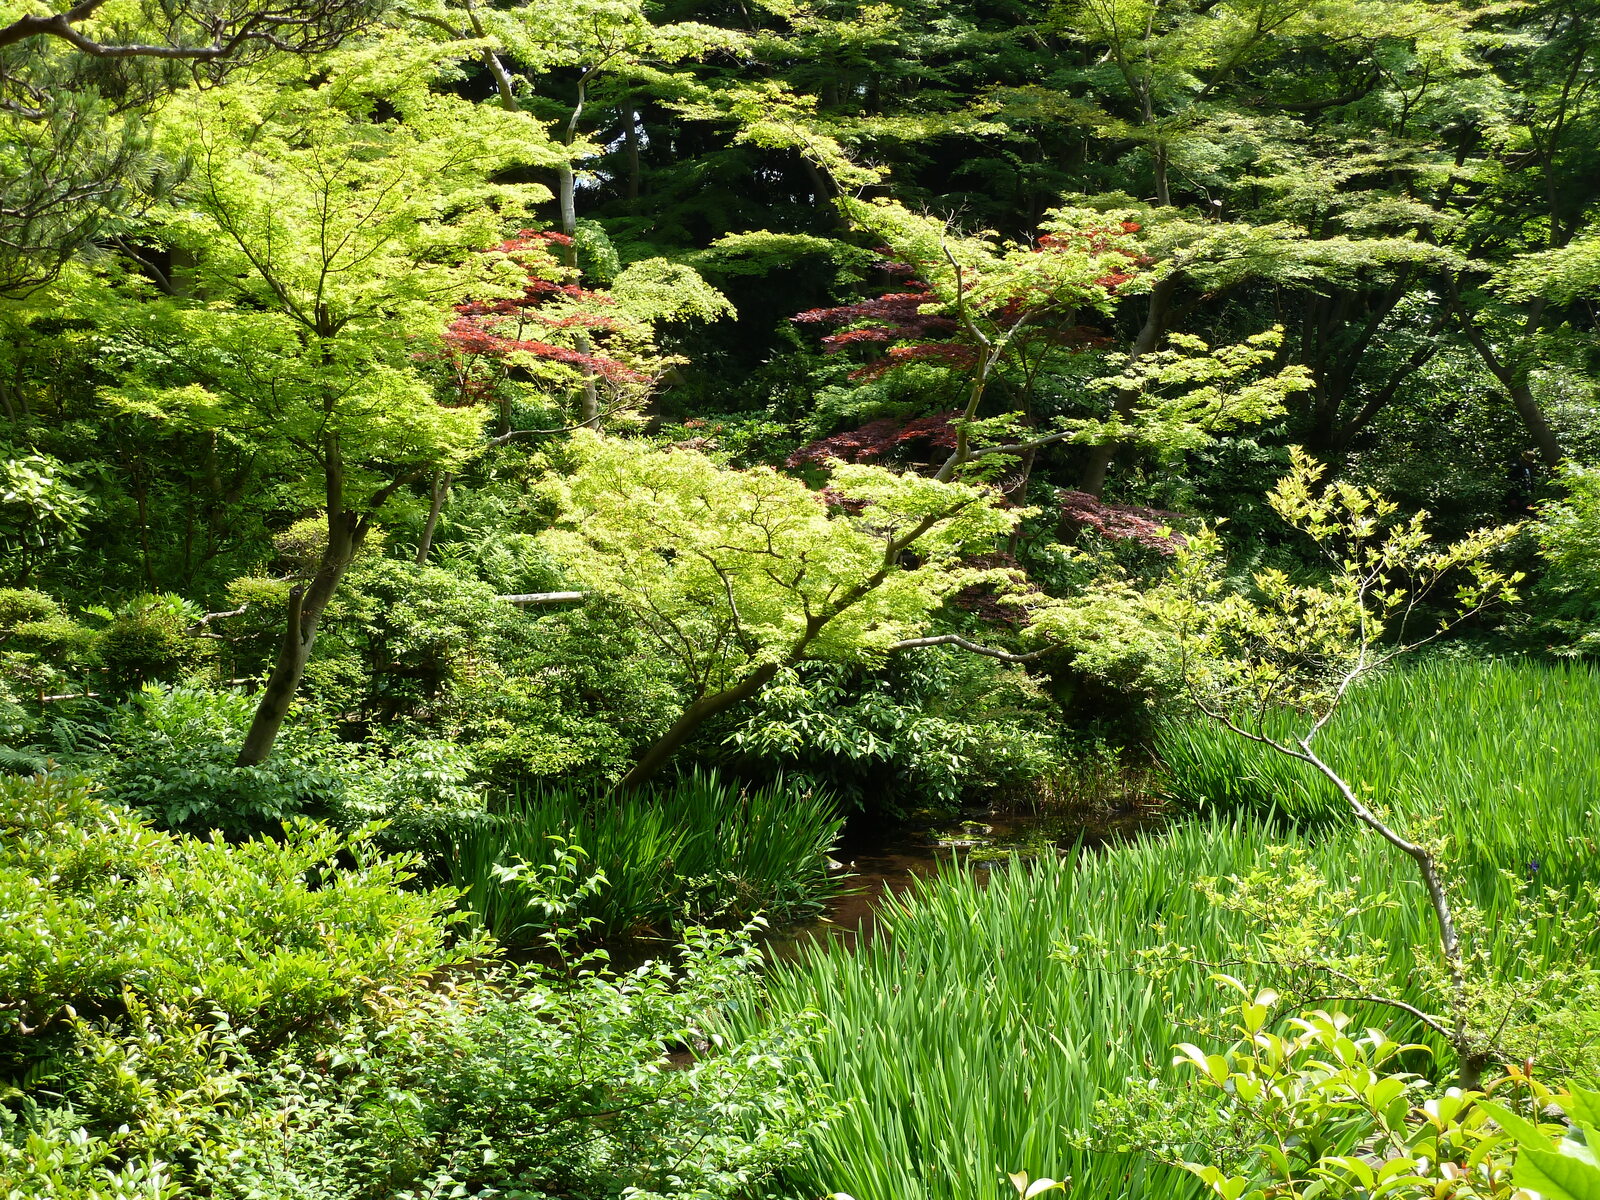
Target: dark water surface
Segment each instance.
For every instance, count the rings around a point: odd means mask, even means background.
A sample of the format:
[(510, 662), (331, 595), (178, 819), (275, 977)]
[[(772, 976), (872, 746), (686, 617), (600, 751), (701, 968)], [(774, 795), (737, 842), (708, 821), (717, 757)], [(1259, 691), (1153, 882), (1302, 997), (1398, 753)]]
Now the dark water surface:
[(793, 959), (810, 947), (837, 942), (850, 949), (870, 942), (880, 931), (878, 913), (886, 898), (906, 891), (916, 880), (931, 877), (947, 864), (964, 861), (986, 875), (990, 867), (1007, 865), (1015, 854), (1026, 856), (1070, 852), (1076, 844), (1091, 849), (1139, 836), (1165, 823), (1165, 811), (1155, 802), (1139, 802), (1108, 808), (1103, 806), (1057, 807), (1046, 813), (984, 814), (942, 829), (885, 831), (848, 831), (833, 856), (843, 864), (839, 874), (844, 889), (829, 902), (818, 919), (773, 930), (766, 942), (767, 953), (778, 960)]

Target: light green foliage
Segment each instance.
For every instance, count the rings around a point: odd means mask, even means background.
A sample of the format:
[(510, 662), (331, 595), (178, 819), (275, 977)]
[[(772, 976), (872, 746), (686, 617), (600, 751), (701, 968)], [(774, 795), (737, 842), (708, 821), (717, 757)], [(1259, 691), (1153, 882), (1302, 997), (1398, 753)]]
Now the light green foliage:
[(1114, 373), (1095, 379), (1094, 389), (1131, 396), (1129, 417), (1068, 421), (1065, 427), (1078, 429), (1074, 441), (1131, 443), (1146, 447), (1168, 461), (1240, 426), (1259, 424), (1283, 414), (1287, 397), (1312, 388), (1312, 378), (1307, 368), (1293, 364), (1266, 375), (1261, 370), (1273, 361), (1283, 341), (1281, 328), (1274, 328), (1234, 345), (1212, 347), (1194, 335), (1175, 333), (1167, 338), (1168, 348), (1144, 354), (1130, 361), (1126, 356), (1108, 356), (1107, 365)]
[(1221, 569), (1220, 544), (1213, 532), (1190, 537), (1175, 557), (1172, 586), (1165, 601), (1167, 624), (1176, 631), (1186, 681), (1198, 701), (1212, 710), (1259, 722), (1275, 704), (1326, 716), (1351, 681), (1400, 654), (1439, 635), (1439, 622), (1418, 629), (1420, 601), (1449, 585), (1453, 604), (1444, 618), (1445, 629), (1477, 614), (1493, 603), (1513, 600), (1522, 575), (1499, 570), (1490, 559), (1518, 533), (1518, 526), (1488, 527), (1441, 548), (1430, 539), (1425, 512), (1401, 519), (1396, 504), (1361, 486), (1338, 480), (1319, 488), (1324, 469), (1296, 450), (1292, 470), (1268, 497), (1273, 510), (1314, 542), (1332, 572), (1325, 582), (1300, 583), (1278, 568), (1255, 573), (1253, 595), (1231, 590)]
[(1535, 592), (1536, 598), (1547, 600), (1551, 608), (1543, 627), (1535, 627), (1555, 640), (1550, 648), (1563, 655), (1600, 656), (1600, 467), (1568, 463), (1559, 476), (1566, 489), (1566, 495), (1543, 506), (1533, 527), (1546, 563)]
[(559, 866), (561, 846), (580, 845), (605, 881), (572, 906), (598, 933), (613, 937), (680, 928), (687, 923), (745, 921), (760, 912), (781, 920), (812, 912), (831, 889), (825, 861), (844, 823), (830, 795), (784, 781), (750, 789), (698, 770), (639, 795), (615, 798), (571, 788), (529, 788), (497, 804), (491, 817), (455, 824), (427, 843), (436, 853), (450, 882), (461, 890), (469, 918), (509, 945), (540, 939), (548, 922), (538, 900), (506, 873), (520, 864), (538, 872)]
[(860, 271), (874, 261), (868, 253), (844, 241), (808, 234), (760, 230), (728, 234), (717, 239), (691, 260), (718, 276), (761, 276), (803, 260), (815, 258), (833, 263), (841, 273)]
[(1161, 581), (1141, 587), (1121, 565), (1098, 556), (1081, 554), (1094, 570), (1094, 578), (1075, 594), (1063, 597), (1024, 594), (1010, 599), (1029, 617), (1025, 636), (1032, 645), (1057, 647), (1076, 671), (1152, 705), (1162, 702), (1182, 690), (1176, 639), (1162, 609), (1166, 591)]
[(1569, 304), (1600, 292), (1600, 237), (1588, 236), (1578, 238), (1564, 246), (1520, 256), (1498, 272), (1494, 281), (1511, 300), (1525, 301), (1535, 297), (1546, 297), (1557, 303)]
[(915, 212), (890, 199), (843, 202), (844, 211), (856, 227), (889, 245), (932, 289), (931, 302), (953, 312), (959, 301), (978, 314), (993, 314), (1011, 304), (1031, 316), (1077, 310), (1109, 314), (1115, 303), (1119, 288), (1106, 282), (1112, 278), (1127, 280), (1136, 277), (1139, 246), (1136, 223), (1131, 230), (1121, 224), (1130, 215), (1121, 209), (1106, 212), (1077, 207), (1052, 208), (1041, 227), (1058, 239), (1047, 248), (1000, 237), (992, 230), (968, 237), (935, 217)]
[(10, 1040), (69, 1019), (69, 1005), (86, 1014), (115, 1003), (125, 989), (151, 1006), (172, 1006), (185, 1018), (221, 1013), (256, 1044), (273, 1044), (300, 1030), (350, 1013), (378, 988), (415, 978), (473, 953), (468, 943), (447, 951), (439, 916), (453, 903), (452, 893), (401, 890), (411, 864), (375, 854), (366, 835), (349, 838), (307, 823), (290, 824), (281, 841), (261, 840), (240, 845), (175, 837), (149, 830), (119, 806), (98, 799), (82, 781), (46, 776), (0, 779), (5, 837), (0, 865), (0, 979), (6, 999), (0, 1035)]
[[(125, 385), (116, 394), (128, 408), (216, 427), (241, 427), (277, 454), (340, 445), (355, 482), (368, 478), (365, 463), (410, 464), (459, 461), (479, 437), (474, 413), (437, 406), (414, 361), (417, 345), (442, 331), (449, 304), (485, 282), (471, 277), (466, 252), (494, 238), (504, 211), (517, 214), (536, 194), (487, 183), (493, 170), (540, 154), (537, 127), (513, 114), (494, 114), (428, 91), (438, 52), (395, 42), (382, 50), (346, 51), (328, 64), (321, 83), (288, 76), (176, 103), (163, 126), (167, 136), (196, 149), (199, 160), (182, 207), (170, 210), (164, 236), (195, 256), (194, 276), (176, 283), (203, 302), (174, 304), (158, 324), (148, 306), (141, 315), (180, 387)], [(377, 96), (402, 113), (404, 119), (372, 120)], [(320, 478), (307, 501), (325, 502)]]
[[(561, 504), (561, 520), (546, 542), (584, 584), (628, 607), (685, 673), (698, 693), (729, 688), (760, 668), (811, 658), (854, 661), (880, 654), (897, 640), (921, 632), (930, 613), (946, 596), (993, 573), (960, 565), (961, 554), (988, 549), (1018, 518), (995, 507), (992, 494), (979, 486), (943, 483), (866, 466), (840, 465), (830, 483), (839, 495), (864, 506), (858, 515), (830, 512), (825, 497), (768, 468), (730, 471), (695, 450), (655, 450), (583, 433), (571, 444), (572, 474), (551, 485)], [(917, 555), (916, 566), (903, 561), (904, 551)]]
[[(1136, 1083), (1127, 1096), (1107, 1096), (1097, 1112), (1097, 1140), (1135, 1147), (1195, 1174), (1219, 1200), (1381, 1196), (1404, 1200), (1431, 1200), (1446, 1194), (1466, 1200), (1505, 1200), (1529, 1184), (1529, 1166), (1563, 1157), (1549, 1146), (1566, 1131), (1562, 1124), (1536, 1124), (1537, 1114), (1558, 1103), (1583, 1111), (1591, 1102), (1586, 1094), (1557, 1095), (1518, 1068), (1487, 1086), (1488, 1094), (1451, 1089), (1431, 1095), (1425, 1079), (1403, 1067), (1427, 1055), (1427, 1047), (1402, 1043), (1378, 1027), (1357, 1032), (1347, 1014), (1317, 1010), (1298, 1014), (1270, 991), (1253, 995), (1232, 977), (1218, 976), (1221, 983), (1244, 996), (1228, 1013), (1238, 1040), (1220, 1053), (1181, 1043), (1173, 1062), (1190, 1077), (1183, 1088)], [(1600, 1173), (1577, 1149), (1574, 1177), (1587, 1165), (1600, 1184)]]
[(744, 40), (737, 32), (694, 22), (655, 24), (639, 0), (584, 0), (570, 5), (527, 5), (514, 11), (485, 14), (485, 28), (539, 75), (558, 68), (617, 70), (677, 62), (718, 49), (737, 49)]
[(620, 271), (610, 289), (611, 297), (625, 309), (630, 317), (651, 324), (684, 321), (711, 321), (734, 314), (732, 306), (722, 294), (712, 287), (691, 267), (659, 257), (633, 261)]

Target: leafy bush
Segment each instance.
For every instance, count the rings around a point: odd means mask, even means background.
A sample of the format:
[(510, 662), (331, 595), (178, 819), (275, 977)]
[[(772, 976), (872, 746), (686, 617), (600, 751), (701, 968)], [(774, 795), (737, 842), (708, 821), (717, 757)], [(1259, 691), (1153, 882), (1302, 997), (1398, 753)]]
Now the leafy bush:
[(174, 1007), (177, 1016), (225, 1017), (259, 1046), (346, 1015), (382, 988), (438, 970), (473, 953), (470, 944), (447, 949), (445, 915), (456, 901), (453, 892), (405, 890), (414, 863), (377, 854), (364, 834), (351, 837), (303, 821), (284, 827), (282, 838), (232, 845), (158, 833), (94, 793), (85, 781), (56, 776), (0, 777), (0, 1043), (26, 1058), (25, 1040), (62, 1027), (73, 1015), (116, 1014), (131, 1002)]
[(326, 752), (299, 730), (291, 731), (272, 758), (260, 766), (236, 767), (233, 763), (256, 706), (251, 697), (234, 693), (147, 685), (111, 712), (104, 730), (105, 755), (84, 764), (95, 770), (110, 797), (145, 812), (162, 827), (203, 832), (217, 830), (236, 836), (256, 832), (294, 815), (322, 810), (343, 791)]
[(1600, 465), (1584, 466), (1569, 463), (1560, 473), (1568, 495), (1543, 506), (1534, 528), (1545, 562), (1545, 571), (1533, 595), (1543, 615), (1535, 629), (1557, 654), (1591, 657), (1600, 656)]
[(443, 870), (477, 920), (504, 941), (524, 941), (545, 925), (546, 914), (520, 890), (504, 882), (504, 871), (520, 862), (537, 866), (553, 862), (559, 845), (572, 842), (584, 847), (609, 884), (580, 910), (602, 933), (613, 936), (714, 919), (741, 921), (759, 911), (787, 917), (812, 910), (828, 892), (827, 854), (843, 824), (829, 796), (780, 783), (746, 790), (713, 774), (697, 772), (639, 795), (612, 797), (571, 789), (523, 789), (493, 816), (447, 835), (438, 843)]
[(337, 824), (349, 828), (380, 821), (385, 824), (378, 837), (385, 845), (413, 849), (432, 844), (443, 833), (485, 813), (483, 787), (473, 782), (476, 765), (468, 751), (445, 740), (407, 739), (392, 747), (370, 746), (363, 752), (344, 755), (335, 764), (341, 778), (342, 793), (333, 808)]
[[(1380, 1028), (1356, 1032), (1345, 1012), (1278, 1012), (1278, 997), (1270, 991), (1253, 996), (1237, 979), (1216, 977), (1244, 997), (1232, 1012), (1239, 1041), (1218, 1053), (1184, 1042), (1172, 1062), (1186, 1071), (1177, 1087), (1136, 1079), (1125, 1093), (1104, 1096), (1087, 1142), (1138, 1150), (1192, 1173), (1220, 1200), (1298, 1200), (1385, 1197), (1389, 1200), (1507, 1200), (1529, 1188), (1552, 1200), (1600, 1196), (1600, 1171), (1586, 1145), (1600, 1122), (1600, 1092), (1555, 1093), (1517, 1065), (1482, 1091), (1436, 1090), (1402, 1063), (1428, 1054), (1428, 1047), (1400, 1042)], [(1575, 1125), (1537, 1123), (1558, 1105)]]
[(209, 648), (207, 643), (190, 635), (188, 629), (202, 615), (195, 606), (174, 595), (154, 594), (134, 598), (113, 610), (97, 610), (107, 621), (97, 640), (97, 654), (110, 687), (122, 690), (154, 682), (170, 682), (180, 679), (198, 667)]
[(1020, 670), (959, 651), (933, 648), (899, 653), (886, 671), (865, 671), (836, 664), (810, 663), (779, 674), (725, 733), (723, 753), (749, 772), (782, 773), (811, 781), (855, 807), (901, 816), (924, 807), (950, 811), (968, 796), (991, 798), (996, 789), (1027, 789), (1057, 774), (1063, 768), (1061, 738), (1050, 722), (1053, 706), (1036, 683)]
[(20, 625), (47, 620), (60, 614), (60, 606), (53, 597), (36, 589), (0, 588), (0, 632), (12, 632)]
[(482, 942), (445, 947), (449, 893), (407, 890), (409, 863), (375, 854), (368, 841), (297, 823), (280, 842), (204, 843), (150, 831), (76, 781), (44, 777), (0, 782), (0, 1175), (12, 1200), (380, 1200), (422, 1196), (561, 1195), (584, 1199), (662, 1196), (715, 1200), (756, 1194), (826, 1114), (817, 1097), (788, 1066), (815, 1024), (806, 1014), (743, 1042), (724, 1042), (707, 1027), (717, 1013), (756, 1002), (760, 956), (747, 933), (688, 932), (675, 963), (652, 962), (624, 975), (605, 974), (603, 958), (574, 950), (584, 926), (571, 903), (602, 883), (580, 878), (578, 852), (564, 851), (549, 870), (522, 871), (519, 885), (545, 917), (541, 940), (561, 965), (497, 968)]
[(546, 914), (545, 946), (565, 965), (505, 971), (413, 1004), (361, 1029), (353, 1028), (313, 1064), (282, 1054), (265, 1069), (241, 1116), (219, 1134), (229, 1153), (211, 1155), (199, 1173), (218, 1200), (388, 1200), (393, 1196), (494, 1195), (651, 1198), (680, 1196), (708, 1200), (751, 1195), (800, 1153), (801, 1139), (827, 1115), (820, 1096), (790, 1069), (790, 1061), (812, 1037), (813, 1017), (803, 1013), (755, 1037), (727, 1043), (707, 1027), (714, 1014), (757, 1002), (760, 955), (747, 934), (688, 930), (675, 965), (658, 959), (620, 976), (597, 972), (603, 957), (569, 958), (586, 922), (574, 917), (573, 901), (604, 883), (578, 877), (579, 855), (564, 850), (548, 869), (521, 876), (531, 902)]

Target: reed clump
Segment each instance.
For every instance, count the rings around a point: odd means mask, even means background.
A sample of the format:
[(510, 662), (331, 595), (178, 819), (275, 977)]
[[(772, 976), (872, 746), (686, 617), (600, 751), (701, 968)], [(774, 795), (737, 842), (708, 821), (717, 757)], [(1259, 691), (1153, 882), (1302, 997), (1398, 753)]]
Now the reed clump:
[[(1196, 1197), (1200, 1183), (1130, 1154), (1086, 1149), (1064, 1131), (1092, 1130), (1094, 1101), (1104, 1092), (1126, 1094), (1132, 1081), (1169, 1075), (1173, 1044), (1190, 1038), (1188, 1020), (1216, 1011), (1208, 974), (1227, 965), (1252, 928), (1244, 911), (1218, 904), (1200, 882), (1280, 870), (1286, 844), (1317, 895), (1352, 888), (1375, 902), (1350, 907), (1339, 933), (1374, 953), (1384, 995), (1436, 1012), (1442, 1001), (1419, 981), (1418, 960), (1438, 953), (1438, 932), (1416, 866), (1374, 835), (1346, 820), (1313, 776), (1224, 732), (1194, 725), (1169, 734), (1169, 780), (1198, 809), (1161, 833), (1092, 853), (1011, 863), (988, 873), (959, 865), (889, 901), (879, 923), (889, 934), (850, 953), (826, 945), (772, 972), (769, 1011), (820, 1010), (830, 1024), (805, 1064), (843, 1106), (790, 1182), (803, 1194), (845, 1192), (859, 1200), (998, 1200), (1011, 1194), (1007, 1172), (1071, 1179), (1076, 1200)], [(1418, 825), (1435, 809), (1451, 842), (1452, 880), (1462, 906), (1491, 917), (1478, 924), (1475, 969), (1530, 990), (1600, 953), (1592, 843), (1600, 754), (1600, 679), (1580, 667), (1440, 662), (1377, 679), (1357, 693), (1325, 734), (1324, 752), (1384, 804)], [(1339, 1005), (1355, 1019), (1434, 1046), (1445, 1070), (1447, 1048), (1393, 1008), (1353, 1000)], [(1162, 973), (1136, 969), (1151, 956), (1168, 956)], [(756, 1027), (771, 1014), (747, 1010), (735, 1020)], [(1520, 921), (1534, 904), (1560, 918)], [(1294, 821), (1261, 819), (1276, 810)]]
[(575, 916), (594, 919), (593, 932), (607, 938), (667, 932), (686, 923), (739, 922), (759, 912), (780, 920), (814, 912), (833, 889), (827, 856), (842, 828), (842, 817), (828, 795), (779, 783), (749, 789), (712, 773), (696, 770), (658, 787), (625, 795), (607, 795), (569, 788), (523, 788), (505, 799), (491, 815), (453, 829), (441, 838), (436, 857), (448, 883), (461, 889), (470, 923), (484, 927), (509, 946), (535, 941), (547, 915), (501, 869), (523, 862), (537, 866), (553, 863), (557, 845), (580, 846), (589, 868), (603, 873), (606, 881)]
[[(1426, 821), (1436, 817), (1437, 832), (1451, 838), (1453, 855), (1520, 866), (1566, 859), (1593, 860), (1600, 835), (1600, 671), (1586, 665), (1514, 661), (1431, 660), (1387, 672), (1356, 687), (1316, 744), (1321, 755), (1368, 799), (1418, 835), (1429, 832)], [(1349, 822), (1349, 811), (1329, 782), (1309, 767), (1241, 738), (1209, 720), (1190, 720), (1168, 726), (1159, 737), (1159, 788), (1171, 805), (1180, 811), (1279, 814), (1298, 824), (1315, 826)], [(1279, 712), (1268, 715), (1265, 732), (1287, 740), (1306, 723), (1297, 713)]]
[[(843, 1111), (809, 1147), (807, 1160), (792, 1181), (799, 1194), (847, 1193), (858, 1200), (998, 1200), (1008, 1195), (1007, 1172), (1071, 1179), (1078, 1200), (1197, 1197), (1203, 1189), (1192, 1179), (1129, 1155), (1075, 1149), (1064, 1130), (1091, 1128), (1093, 1103), (1103, 1090), (1121, 1093), (1132, 1079), (1167, 1073), (1174, 1043), (1187, 1039), (1182, 1014), (1210, 1014), (1216, 1002), (1206, 966), (1180, 966), (1164, 983), (1135, 971), (1141, 953), (1180, 940), (1195, 960), (1222, 961), (1241, 932), (1239, 916), (1213, 905), (1193, 882), (1263, 869), (1283, 836), (1250, 819), (1202, 818), (1152, 837), (1080, 856), (1015, 863), (992, 874), (958, 866), (888, 902), (879, 924), (890, 933), (850, 953), (826, 946), (772, 971), (767, 1012), (745, 1011), (736, 1018), (741, 1028), (756, 1028), (774, 1012), (821, 1010), (829, 1024), (804, 1066), (828, 1087)], [(1436, 944), (1427, 904), (1411, 865), (1356, 831), (1338, 831), (1305, 848), (1309, 863), (1334, 886), (1360, 873), (1364, 886), (1395, 898), (1396, 904), (1360, 913), (1352, 930), (1387, 947), (1394, 995), (1414, 1003), (1430, 1004), (1411, 981), (1415, 948)], [(1533, 977), (1572, 953), (1566, 939), (1553, 932), (1519, 951), (1498, 943), (1492, 953)], [(1512, 907), (1520, 881), (1484, 867), (1461, 880), (1480, 904), (1503, 911)], [(1377, 1024), (1427, 1041), (1391, 1009), (1356, 1006), (1356, 1025)], [(1569, 919), (1589, 931), (1590, 951), (1600, 951), (1594, 906), (1575, 892)], [(1070, 946), (1111, 948), (1096, 954), (1063, 957), (1058, 951)]]

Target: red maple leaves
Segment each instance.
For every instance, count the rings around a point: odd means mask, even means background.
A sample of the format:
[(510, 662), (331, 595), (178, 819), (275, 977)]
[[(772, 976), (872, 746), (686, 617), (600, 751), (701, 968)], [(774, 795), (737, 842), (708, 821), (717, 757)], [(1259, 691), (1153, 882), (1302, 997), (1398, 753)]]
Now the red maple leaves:
[[(886, 260), (879, 265), (888, 274), (904, 278), (897, 290), (853, 303), (806, 310), (790, 318), (797, 324), (831, 325), (839, 330), (820, 339), (824, 353), (833, 354), (855, 347), (878, 351), (848, 377), (864, 382), (911, 363), (931, 363), (962, 372), (975, 367), (980, 353), (966, 337), (958, 319), (938, 310), (946, 304), (907, 262), (893, 261), (890, 249), (879, 248)], [(1070, 232), (1040, 235), (1032, 252), (1043, 255), (1067, 253), (1126, 259), (1127, 267), (1115, 266), (1093, 281), (1095, 286), (1112, 293), (1135, 278), (1136, 269), (1149, 261), (1118, 240), (1140, 231), (1138, 222), (1124, 221), (1115, 226), (1096, 226)], [(1049, 309), (1070, 312), (1074, 305), (1036, 294), (1019, 294), (988, 302), (985, 316), (1001, 329), (1012, 327)], [(1053, 325), (1047, 322), (1039, 324), (1031, 336), (1061, 346), (1080, 348), (1104, 343), (1106, 339), (1094, 328), (1075, 323)], [(969, 293), (965, 299), (972, 304), (978, 299)]]
[(443, 337), (444, 351), (460, 405), (499, 399), (519, 355), (569, 366), (614, 383), (645, 382), (648, 374), (621, 360), (601, 352), (585, 351), (549, 339), (559, 331), (582, 330), (601, 335), (618, 329), (616, 318), (605, 310), (615, 302), (604, 294), (550, 278), (563, 270), (548, 250), (551, 246), (570, 246), (572, 238), (550, 231), (524, 230), (486, 252), (505, 256), (525, 273), (520, 294), (460, 304)]
[(790, 469), (810, 464), (821, 464), (833, 459), (856, 463), (877, 462), (899, 450), (917, 446), (949, 450), (956, 446), (957, 434), (950, 422), (962, 415), (958, 409), (918, 419), (884, 418), (869, 423), (857, 429), (840, 433), (811, 443), (793, 452), (785, 462)]
[(1062, 489), (1056, 493), (1063, 522), (1078, 528), (1087, 528), (1112, 541), (1133, 541), (1165, 555), (1172, 555), (1187, 542), (1183, 535), (1172, 531), (1171, 525), (1182, 519), (1182, 515), (1174, 512), (1138, 506), (1109, 503), (1081, 491)]

